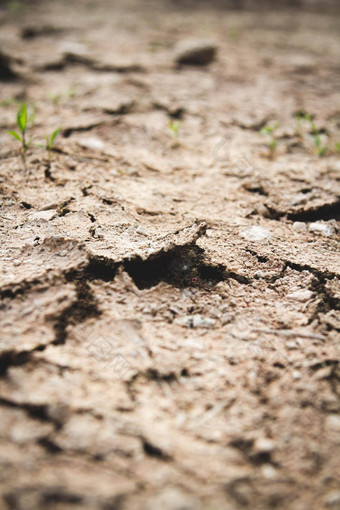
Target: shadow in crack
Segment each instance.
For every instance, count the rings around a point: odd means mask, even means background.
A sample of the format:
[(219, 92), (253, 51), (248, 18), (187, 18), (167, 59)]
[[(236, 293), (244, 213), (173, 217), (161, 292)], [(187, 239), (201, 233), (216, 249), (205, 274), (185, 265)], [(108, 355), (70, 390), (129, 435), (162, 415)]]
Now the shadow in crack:
[(186, 246), (184, 247), (176, 247), (166, 253), (162, 253), (150, 258), (145, 261), (138, 257), (130, 261), (124, 262), (124, 267), (139, 289), (145, 289), (150, 288), (163, 281), (179, 288), (192, 287), (210, 288), (226, 278), (225, 269), (221, 264), (217, 266), (207, 263), (204, 257), (204, 250), (196, 246)]

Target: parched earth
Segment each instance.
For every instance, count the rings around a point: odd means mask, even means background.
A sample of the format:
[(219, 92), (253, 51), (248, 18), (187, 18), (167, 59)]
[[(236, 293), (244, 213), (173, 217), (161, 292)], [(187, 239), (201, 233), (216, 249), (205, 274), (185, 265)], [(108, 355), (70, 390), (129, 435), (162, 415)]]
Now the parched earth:
[[(141, 510), (340, 509), (339, 226), (340, 135), (339, 16), (330, 3), (310, 4), (273, 10), (260, 3), (185, 2), (165, 0), (67, 1), (0, 3), (1, 150), (0, 169), (1, 206), (0, 475), (1, 508), (19, 510), (59, 509)], [(27, 132), (39, 143), (57, 127), (61, 128), (52, 155), (32, 144), (24, 168), (16, 142), (6, 131), (15, 128), (16, 110), (23, 101), (29, 106), (30, 124)], [(219, 50), (210, 66), (176, 65), (175, 45), (185, 39), (214, 40)], [(314, 114), (314, 122), (294, 119), (297, 113)], [(262, 127), (279, 125), (272, 134), (261, 134)]]

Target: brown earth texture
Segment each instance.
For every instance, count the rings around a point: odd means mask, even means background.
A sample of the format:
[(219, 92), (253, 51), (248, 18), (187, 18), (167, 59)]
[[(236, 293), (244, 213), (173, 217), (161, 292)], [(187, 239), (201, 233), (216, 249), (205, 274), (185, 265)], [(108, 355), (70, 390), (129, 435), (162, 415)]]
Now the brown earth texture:
[[(337, 2), (295, 2), (135, 0), (14, 1), (0, 2), (0, 296), (0, 508), (14, 510), (231, 510), (248, 509), (335, 510), (340, 508), (340, 368), (339, 364), (340, 296), (339, 230), (340, 132), (340, 17)], [(24, 102), (28, 110), (27, 138), (35, 137), (25, 155), (8, 131), (16, 129), (16, 112)], [(60, 131), (50, 152), (38, 146), (59, 126)]]

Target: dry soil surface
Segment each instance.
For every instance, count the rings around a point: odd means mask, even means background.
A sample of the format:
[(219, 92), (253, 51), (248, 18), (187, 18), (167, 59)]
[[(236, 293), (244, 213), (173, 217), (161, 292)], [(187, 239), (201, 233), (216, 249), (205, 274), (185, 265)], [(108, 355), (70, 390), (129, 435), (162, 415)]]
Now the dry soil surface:
[[(340, 48), (339, 17), (334, 11), (307, 9), (223, 8), (210, 2), (192, 4), (172, 1), (62, 1), (56, 2), (0, 3), (1, 86), (0, 133), (1, 241), (0, 291), (1, 295), (0, 472), (1, 508), (20, 510), (60, 509), (141, 510), (340, 509), (339, 228), (339, 59)], [(23, 100), (29, 105), (29, 134), (39, 143), (57, 127), (61, 128), (52, 155), (32, 144), (24, 168), (16, 142), (6, 131), (15, 128), (16, 109)], [(219, 49), (215, 61), (204, 67), (175, 64), (176, 43), (191, 38), (214, 40)], [(280, 122), (272, 136), (276, 149), (270, 152), (271, 135), (261, 135), (261, 128)], [(293, 118), (299, 112), (314, 114), (315, 124)]]

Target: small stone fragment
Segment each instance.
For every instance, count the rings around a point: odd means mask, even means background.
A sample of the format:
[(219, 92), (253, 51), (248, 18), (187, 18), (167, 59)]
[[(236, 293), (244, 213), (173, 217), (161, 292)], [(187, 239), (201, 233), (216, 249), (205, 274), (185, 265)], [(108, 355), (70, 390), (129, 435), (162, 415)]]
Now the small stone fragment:
[(301, 379), (301, 375), (300, 372), (296, 371), (293, 371), (292, 376), (294, 380), (299, 380)]
[(228, 324), (229, 323), (233, 320), (234, 316), (235, 315), (229, 312), (227, 312), (222, 315), (221, 320), (222, 325)]
[(326, 367), (325, 367), (318, 370), (317, 371), (314, 376), (314, 379), (319, 380), (331, 378), (332, 374), (332, 367), (330, 366)]
[(104, 146), (104, 142), (100, 139), (96, 137), (89, 137), (81, 140), (78, 143), (81, 147), (92, 150), (96, 150), (100, 151), (103, 150)]
[(253, 226), (249, 228), (244, 230), (240, 233), (241, 237), (249, 241), (252, 241), (257, 242), (262, 241), (271, 237), (271, 233), (266, 229), (262, 227), (258, 226)]
[(30, 214), (29, 217), (30, 219), (37, 220), (48, 221), (52, 219), (58, 215), (57, 211), (53, 209), (49, 209), (51, 210), (44, 210), (35, 212)]
[(325, 506), (328, 507), (337, 509), (340, 508), (340, 491), (330, 491), (332, 492), (328, 493), (325, 499)]
[(330, 236), (334, 234), (334, 229), (332, 225), (328, 224), (325, 222), (317, 221), (319, 222), (314, 222), (309, 225), (309, 231), (315, 233), (315, 234), (319, 234), (327, 236)]
[(184, 492), (182, 489), (174, 487), (167, 487), (160, 492), (153, 495), (149, 499), (145, 508), (147, 510), (199, 510), (202, 508), (200, 504), (195, 497)]
[(198, 314), (199, 315), (194, 315), (192, 318), (192, 324), (193, 328), (206, 328), (208, 329), (214, 326), (216, 321), (214, 319), (208, 318), (203, 318)]
[(340, 415), (335, 414), (331, 414), (327, 417), (326, 422), (326, 424), (327, 428), (340, 433)]
[(175, 52), (175, 59), (177, 64), (192, 65), (203, 66), (208, 64), (214, 60), (217, 52), (217, 47), (216, 43), (212, 41), (202, 40), (186, 40), (180, 42), (177, 46)]
[(264, 464), (261, 468), (262, 473), (264, 477), (268, 480), (274, 480), (277, 476), (278, 473), (274, 466), (273, 466), (270, 464)]
[(301, 289), (287, 295), (287, 298), (297, 301), (301, 302), (305, 302), (309, 300), (313, 295), (312, 291), (303, 289)]
[(297, 343), (293, 340), (289, 341), (286, 344), (287, 349), (292, 350), (296, 349), (297, 347)]
[(307, 229), (306, 223), (297, 221), (293, 223), (292, 227), (294, 231), (299, 232), (306, 231)]
[(140, 226), (136, 229), (136, 233), (140, 234), (141, 235), (146, 236), (148, 235), (146, 230), (141, 226)]
[(216, 322), (214, 319), (208, 318), (202, 318), (201, 315), (197, 314), (192, 316), (190, 315), (182, 317), (175, 319), (175, 323), (188, 328), (204, 328), (208, 329), (213, 327), (214, 326)]
[(254, 446), (254, 450), (261, 453), (266, 452), (270, 452), (274, 450), (275, 444), (271, 439), (267, 438), (259, 438), (255, 441)]
[(176, 318), (174, 322), (179, 325), (184, 327), (191, 328), (192, 326), (192, 317), (190, 316), (183, 316), (185, 317), (180, 317)]

